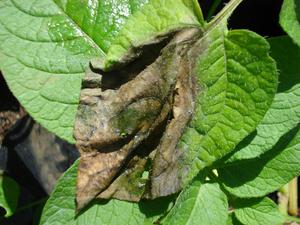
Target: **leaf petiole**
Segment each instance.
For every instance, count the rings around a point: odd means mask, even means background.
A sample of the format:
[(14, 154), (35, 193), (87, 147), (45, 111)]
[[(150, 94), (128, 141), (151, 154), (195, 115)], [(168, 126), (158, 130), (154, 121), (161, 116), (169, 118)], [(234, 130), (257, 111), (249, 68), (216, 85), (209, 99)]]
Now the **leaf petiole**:
[(231, 0), (230, 2), (226, 4), (224, 8), (210, 21), (205, 28), (206, 31), (208, 31), (212, 29), (216, 26), (220, 24), (220, 22), (226, 20), (230, 17), (233, 12), (243, 0)]

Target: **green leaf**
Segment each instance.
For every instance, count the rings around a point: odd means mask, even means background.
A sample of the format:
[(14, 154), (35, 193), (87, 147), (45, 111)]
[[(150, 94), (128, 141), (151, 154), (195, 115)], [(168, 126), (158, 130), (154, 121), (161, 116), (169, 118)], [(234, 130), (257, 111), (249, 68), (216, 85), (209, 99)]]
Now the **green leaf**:
[(260, 123), (256, 129), (257, 133), (256, 135), (249, 145), (236, 152), (227, 162), (232, 162), (236, 160), (255, 158), (269, 150), (278, 142), (279, 138), (293, 128), (296, 127), (300, 120), (300, 66), (299, 62), (300, 58), (300, 49), (292, 41), (288, 36), (269, 39), (271, 46), (271, 55), (276, 61), (280, 74), (279, 91), (283, 92), (275, 95), (274, 100), (261, 123)]
[(192, 225), (197, 224), (216, 225), (220, 225), (225, 224), (228, 216), (228, 204), (226, 195), (222, 191), (217, 183), (207, 183), (203, 184), (198, 180), (194, 180), (179, 196), (174, 206), (170, 212), (163, 221), (163, 225)]
[(168, 210), (169, 206), (173, 199), (173, 197), (163, 198), (150, 201), (143, 201), (138, 204), (129, 202), (116, 200), (102, 201), (96, 201), (77, 216), (75, 214), (75, 201), (76, 183), (78, 160), (65, 173), (58, 181), (54, 190), (44, 207), (40, 223), (42, 225), (76, 225), (96, 224), (107, 225), (115, 224), (122, 225), (133, 225), (153, 222), (159, 218), (164, 213)]
[(191, 153), (190, 161), (192, 161), (192, 166), (190, 177), (194, 177), (199, 170), (224, 156), (233, 150), (238, 143), (254, 130), (265, 114), (271, 103), (276, 91), (277, 83), (277, 74), (275, 62), (268, 54), (269, 50), (269, 45), (264, 38), (250, 31), (240, 30), (227, 31), (225, 26), (221, 24), (208, 32), (198, 44), (205, 47), (200, 56), (198, 65), (196, 70), (200, 92), (197, 98), (197, 106), (195, 114), (191, 123), (182, 138), (182, 145), (186, 147)]
[(74, 142), (73, 135), (73, 126), (78, 104), (82, 78), (90, 59), (103, 56), (108, 47), (118, 32), (127, 17), (141, 6), (146, 0), (111, 1), (107, 0), (86, 1), (68, 0), (69, 1), (33, 0), (1, 0), (0, 5), (0, 67), (11, 90), (30, 115), (47, 129), (70, 142)]
[(242, 198), (259, 197), (264, 196), (278, 189), (295, 177), (300, 175), (300, 128), (298, 126), (282, 137), (273, 149), (265, 153), (259, 158), (242, 160), (237, 163), (227, 166), (218, 170), (219, 180), (229, 192), (235, 196)]
[(284, 0), (280, 14), (280, 23), (282, 27), (285, 31), (293, 40), (296, 43), (300, 46), (300, 2), (297, 0)]
[(235, 201), (234, 205), (235, 209), (234, 213), (238, 220), (245, 224), (266, 225), (266, 224), (279, 225), (283, 224), (285, 220), (284, 216), (280, 213), (277, 206), (271, 199), (267, 198), (262, 198), (264, 199), (239, 199)]
[(104, 52), (107, 52), (111, 44), (115, 38), (118, 34), (123, 25), (129, 16), (140, 9), (140, 7), (149, 2), (149, 0), (96, 0), (92, 1), (84, 0), (54, 0), (55, 3), (80, 27), (82, 31), (90, 37)]
[(20, 190), (20, 189), (17, 183), (12, 179), (6, 176), (1, 175), (0, 178), (0, 207), (3, 207), (6, 211), (5, 217), (8, 217), (13, 215), (16, 210), (17, 207)]
[[(197, 1), (193, 0), (152, 0), (131, 17), (130, 17), (120, 32), (119, 36), (113, 43), (109, 50), (104, 62), (100, 62), (100, 68), (104, 70), (111, 70), (114, 66), (123, 65), (140, 55), (142, 50), (143, 46), (158, 43), (168, 34), (187, 27), (198, 27), (204, 24), (202, 14)], [(198, 12), (198, 19), (196, 12)]]

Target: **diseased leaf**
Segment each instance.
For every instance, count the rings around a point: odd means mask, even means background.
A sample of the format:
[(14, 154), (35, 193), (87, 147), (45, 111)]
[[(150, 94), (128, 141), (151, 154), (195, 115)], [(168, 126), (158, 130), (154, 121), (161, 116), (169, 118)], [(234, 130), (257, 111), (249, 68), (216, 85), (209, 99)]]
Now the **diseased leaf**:
[[(99, 195), (103, 197), (114, 196), (122, 199), (137, 200), (141, 197), (154, 198), (165, 196), (178, 192), (188, 180), (193, 178), (201, 169), (227, 154), (246, 136), (253, 131), (264, 115), (272, 100), (277, 86), (277, 74), (275, 64), (268, 54), (269, 46), (263, 38), (249, 31), (227, 31), (224, 20), (215, 26), (210, 25), (204, 36), (195, 44), (195, 39), (199, 37), (200, 29), (186, 29), (176, 33), (169, 44), (161, 50), (161, 56), (147, 67), (136, 73), (132, 69), (127, 72), (131, 65), (119, 69), (129, 77), (121, 86), (104, 87), (105, 79), (110, 80), (119, 71), (114, 71), (97, 77), (93, 72), (87, 73), (86, 81), (92, 82), (93, 76), (96, 80), (92, 88), (88, 87), (82, 91), (81, 100), (75, 131), (75, 137), (82, 156), (79, 167), (77, 198), (78, 209), (82, 209), (86, 204)], [(132, 155), (133, 150), (139, 146), (159, 126), (163, 123), (170, 113), (174, 117), (167, 121), (167, 126), (155, 150), (150, 177), (147, 183), (142, 182), (141, 187), (145, 188), (146, 192), (138, 192), (131, 196), (126, 190), (122, 197), (114, 191), (120, 191), (121, 179), (127, 179), (127, 184), (130, 176), (117, 178), (121, 170), (126, 172), (126, 164)], [(191, 118), (195, 105), (198, 106), (189, 127), (184, 130)], [(156, 0), (142, 7), (142, 11), (147, 9)], [(123, 53), (131, 51), (128, 44)], [(128, 21), (127, 25), (138, 14), (134, 14)], [(132, 187), (125, 185), (127, 189), (135, 190), (133, 183)], [(200, 53), (200, 59), (195, 70), (196, 61)], [(142, 166), (137, 174), (141, 175)], [(109, 188), (105, 194), (100, 193)], [(120, 54), (115, 60), (120, 60)], [(227, 7), (231, 10), (230, 3)], [(134, 30), (130, 26), (129, 31)], [(134, 174), (134, 170), (129, 173)]]
[(279, 92), (275, 97), (271, 105), (264, 118), (256, 129), (257, 133), (256, 135), (249, 145), (236, 152), (227, 162), (232, 162), (236, 160), (255, 158), (269, 150), (277, 143), (280, 137), (296, 126), (297, 126), (300, 120), (300, 66), (299, 62), (300, 58), (300, 49), (293, 43), (289, 37), (285, 36), (276, 38), (269, 39), (271, 46), (271, 56), (276, 60), (278, 68), (280, 72)]
[(147, 180), (148, 182), (148, 176), (143, 175), (149, 171), (145, 171), (148, 160), (147, 156), (142, 157), (137, 155), (133, 157), (125, 168), (125, 169), (121, 170), (120, 175), (102, 192), (96, 198), (104, 199), (108, 199), (113, 198), (121, 200), (130, 200), (134, 202), (138, 202), (142, 197), (145, 191)]
[(97, 59), (94, 63), (92, 62), (93, 66), (99, 67), (104, 70), (110, 70), (114, 67), (126, 64), (140, 55), (145, 46), (157, 43), (164, 39), (170, 34), (187, 27), (199, 27), (204, 25), (204, 22), (201, 11), (196, 0), (151, 0), (149, 3), (130, 17), (120, 32), (120, 34), (109, 49), (104, 61), (101, 58), (98, 66)]
[[(206, 26), (207, 31), (204, 36), (191, 49), (187, 54), (188, 64), (190, 69), (190, 77), (183, 79), (186, 83), (178, 84), (185, 91), (175, 91), (179, 94), (178, 103), (176, 104), (176, 96), (175, 97), (173, 111), (175, 118), (169, 122), (159, 144), (153, 165), (151, 176), (151, 191), (152, 197), (169, 194), (178, 191), (190, 180), (198, 173), (199, 170), (196, 159), (198, 155), (199, 146), (201, 146), (201, 139), (195, 130), (187, 128), (184, 132), (183, 128), (188, 124), (185, 122), (181, 125), (184, 120), (184, 118), (189, 119), (188, 114), (193, 112), (196, 104), (198, 108), (202, 108), (202, 105), (198, 104), (196, 98), (197, 92), (202, 93), (203, 89), (200, 84), (196, 82), (197, 78), (198, 78), (194, 69), (196, 65), (195, 59), (197, 59), (202, 53), (206, 51), (209, 45), (202, 39), (209, 39), (217, 38), (226, 33), (225, 21), (232, 11), (241, 1), (231, 1), (220, 13), (221, 16), (216, 16), (216, 20)], [(207, 162), (202, 168), (210, 164), (212, 162)], [(274, 69), (272, 72), (276, 74), (274, 64), (272, 64)], [(179, 138), (183, 133), (183, 135), (178, 143)], [(198, 115), (194, 115), (194, 121), (197, 116)], [(276, 82), (274, 78), (274, 87)], [(184, 103), (188, 103), (185, 107)], [(222, 70), (222, 67), (217, 68)], [(190, 171), (190, 176), (187, 175)], [(177, 104), (179, 107), (176, 109)]]
[(103, 56), (108, 47), (118, 32), (127, 17), (145, 3), (145, 0), (112, 1), (108, 0), (100, 1), (78, 1), (74, 0), (62, 1), (41, 0), (37, 1), (31, 0), (2, 0), (0, 4), (0, 67), (9, 86), (13, 93), (31, 116), (49, 130), (64, 139), (73, 142), (73, 127), (79, 99), (81, 81), (90, 59)]
[(293, 40), (296, 43), (300, 46), (300, 2), (297, 0), (284, 0), (280, 14), (280, 23), (282, 27)]
[[(177, 79), (182, 80), (181, 76), (189, 76), (189, 72), (182, 57), (197, 37), (198, 30), (187, 30), (178, 33), (170, 43), (163, 49), (160, 57), (143, 71), (138, 73), (133, 79), (125, 83), (115, 90), (103, 88), (103, 84), (95, 88), (86, 88), (81, 91), (81, 99), (76, 121), (74, 134), (77, 141), (77, 145), (81, 152), (81, 156), (78, 173), (77, 194), (77, 203), (78, 209), (81, 209), (94, 198), (109, 186), (110, 184), (132, 154), (133, 150), (139, 146), (158, 127), (165, 121), (172, 107), (173, 102), (173, 90), (177, 84)], [(191, 116), (189, 112), (183, 123), (182, 131)], [(101, 79), (112, 79), (104, 74)], [(101, 75), (95, 75), (91, 72), (92, 76), (96, 77), (96, 81)], [(187, 39), (187, 33), (191, 34), (191, 40)], [(129, 77), (132, 73), (131, 68), (129, 65)], [(169, 195), (179, 190), (168, 192)], [(87, 73), (87, 81), (91, 75)], [(121, 70), (126, 72), (126, 67)]]
[[(277, 75), (275, 63), (268, 54), (269, 46), (264, 39), (255, 34), (248, 31), (232, 31), (228, 33), (224, 21), (217, 19), (217, 24), (209, 24), (205, 34), (192, 48), (188, 53), (188, 58), (196, 59), (200, 56), (200, 62), (198, 62), (198, 71), (191, 71), (191, 76), (197, 78), (197, 82), (193, 81), (199, 96), (192, 95), (196, 104), (186, 108), (187, 113), (197, 107), (191, 122), (187, 126), (179, 142), (170, 140), (177, 136), (166, 131), (160, 144), (164, 153), (157, 152), (155, 157), (161, 166), (153, 166), (151, 181), (152, 195), (158, 197), (158, 193), (166, 195), (175, 190), (179, 190), (202, 169), (233, 150), (235, 146), (254, 129), (265, 113), (271, 102), (277, 86)], [(239, 1), (233, 1), (225, 7), (221, 15), (225, 16), (238, 5)], [(190, 60), (190, 68), (195, 68), (195, 61)], [(254, 48), (260, 50), (254, 52)]]
[(20, 189), (18, 185), (14, 180), (9, 177), (2, 175), (0, 175), (0, 207), (2, 207), (4, 208), (6, 212), (5, 217), (9, 217), (13, 215), (17, 208), (18, 201), (20, 190)]
[(156, 198), (160, 196), (166, 196), (180, 191), (183, 187), (183, 181), (187, 175), (188, 169), (184, 163), (185, 152), (183, 148), (178, 147), (178, 143), (185, 130), (185, 128), (191, 119), (195, 106), (195, 99), (197, 87), (192, 72), (190, 68), (194, 68), (196, 58), (193, 57), (189, 58), (187, 52), (187, 56), (182, 56), (181, 65), (174, 70), (178, 71), (177, 82), (175, 86), (173, 97), (173, 106), (171, 114), (173, 118), (170, 118), (158, 145), (155, 150), (156, 152), (152, 164), (152, 168), (150, 176), (151, 185), (149, 185), (151, 189), (150, 194), (151, 198)]
[(18, 107), (20, 108), (16, 111), (11, 109), (0, 110), (0, 145), (1, 145), (5, 137), (9, 132), (15, 123), (20, 119), (26, 115), (26, 113), (22, 107)]
[(225, 224), (228, 216), (228, 204), (226, 195), (222, 191), (217, 183), (202, 183), (198, 180), (195, 180), (181, 193), (176, 201), (175, 205), (163, 221), (163, 225), (193, 225), (197, 224), (216, 225), (220, 225)]
[(235, 201), (234, 205), (235, 209), (234, 214), (237, 218), (240, 221), (244, 224), (250, 224), (263, 225), (270, 224), (275, 225), (279, 225), (284, 224), (285, 220), (284, 216), (280, 213), (277, 206), (271, 199), (267, 198), (262, 198), (264, 199), (239, 199)]
[(260, 197), (277, 190), (293, 178), (300, 175), (300, 166), (299, 162), (300, 158), (300, 130), (298, 126), (282, 137), (273, 149), (260, 156), (260, 158), (248, 159), (239, 161), (239, 163), (235, 163), (226, 167), (218, 169), (219, 177), (220, 182), (223, 184), (227, 191), (236, 196), (241, 198)]
[(144, 224), (144, 221), (154, 221), (167, 210), (173, 198), (158, 199), (153, 201), (145, 201), (138, 203), (131, 203), (124, 201), (115, 200), (105, 201), (96, 201), (89, 207), (78, 215), (76, 217), (75, 208), (75, 201), (74, 201), (76, 189), (76, 179), (78, 160), (65, 173), (59, 180), (51, 196), (48, 200), (44, 208), (40, 222), (41, 225), (79, 225), (94, 224), (109, 225), (113, 224), (124, 225), (129, 225)]
[(263, 38), (252, 32), (244, 30), (239, 30), (227, 31), (226, 26), (221, 24), (205, 34), (198, 44), (202, 50), (198, 63), (196, 74), (198, 80), (197, 83), (200, 91), (197, 97), (196, 110), (192, 120), (181, 140), (180, 146), (190, 154), (186, 161), (192, 164), (192, 168), (190, 172), (189, 179), (193, 177), (202, 169), (232, 151), (238, 143), (255, 129), (269, 107), (276, 91), (277, 83), (277, 75), (275, 63), (268, 54), (269, 49), (269, 45)]

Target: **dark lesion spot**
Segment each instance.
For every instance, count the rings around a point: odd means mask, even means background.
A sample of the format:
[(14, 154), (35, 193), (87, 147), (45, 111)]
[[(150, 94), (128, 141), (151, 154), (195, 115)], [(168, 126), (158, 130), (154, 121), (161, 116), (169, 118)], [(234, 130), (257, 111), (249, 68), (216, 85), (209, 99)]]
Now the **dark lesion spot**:
[(154, 63), (160, 55), (162, 50), (169, 42), (173, 35), (170, 36), (162, 40), (161, 42), (141, 47), (143, 48), (139, 50), (140, 54), (139, 57), (134, 60), (126, 65), (123, 66), (112, 71), (106, 72), (100, 69), (94, 67), (90, 63), (90, 68), (92, 72), (96, 74), (100, 77), (101, 75), (101, 89), (104, 91), (109, 89), (116, 90), (120, 88), (124, 84), (132, 80), (139, 74), (143, 71), (150, 65)]

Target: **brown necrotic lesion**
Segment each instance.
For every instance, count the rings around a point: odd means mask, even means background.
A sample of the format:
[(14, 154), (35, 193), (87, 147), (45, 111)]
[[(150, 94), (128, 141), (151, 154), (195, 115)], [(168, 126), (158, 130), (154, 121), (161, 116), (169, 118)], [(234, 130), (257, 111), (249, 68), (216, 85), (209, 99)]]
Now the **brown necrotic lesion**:
[(79, 211), (95, 198), (116, 198), (131, 201), (138, 201), (142, 198), (155, 198), (172, 194), (177, 192), (182, 188), (183, 180), (189, 168), (182, 163), (184, 159), (184, 150), (178, 144), (186, 126), (190, 120), (194, 111), (195, 94), (196, 90), (193, 72), (194, 62), (189, 59), (189, 52), (199, 36), (199, 31), (195, 29), (187, 29), (171, 35), (164, 42), (155, 45), (155, 51), (145, 48), (148, 54), (143, 54), (135, 61), (114, 71), (105, 73), (91, 66), (87, 71), (83, 82), (79, 105), (74, 132), (77, 146), (81, 153), (81, 157), (78, 168), (77, 189), (76, 203)]

